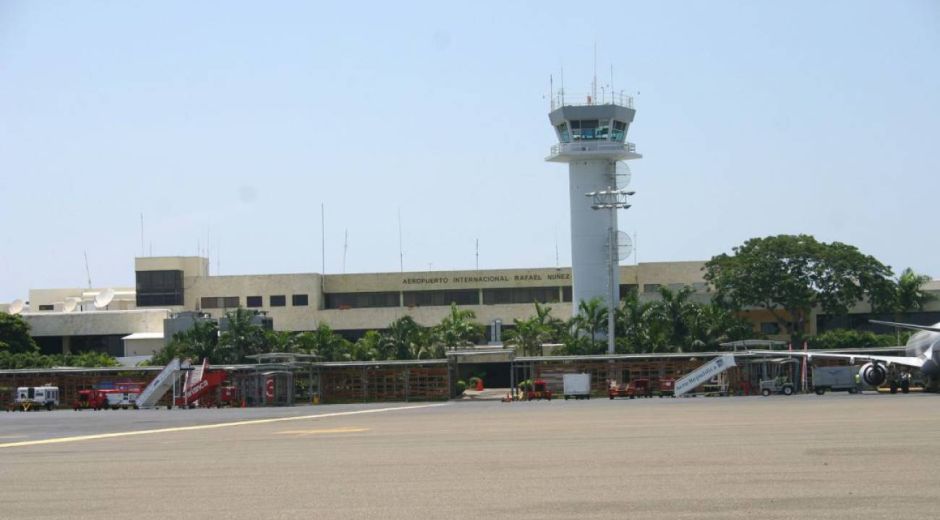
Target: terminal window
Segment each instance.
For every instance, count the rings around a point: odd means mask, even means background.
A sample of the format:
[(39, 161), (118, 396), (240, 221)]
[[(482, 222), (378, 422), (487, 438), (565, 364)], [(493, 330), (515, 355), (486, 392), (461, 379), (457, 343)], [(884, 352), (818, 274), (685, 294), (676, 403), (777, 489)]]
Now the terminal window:
[(159, 271), (136, 271), (136, 306), (141, 307), (175, 305), (183, 305), (183, 272), (179, 270), (163, 270)]
[(556, 128), (560, 142), (565, 143), (569, 143), (571, 140), (570, 134), (567, 127), (567, 123), (562, 123), (558, 125), (557, 124)]
[(479, 291), (476, 289), (465, 289), (463, 290), (443, 290), (421, 291), (407, 291), (403, 293), (404, 305), (408, 307), (421, 306), (448, 306), (453, 303), (459, 305), (480, 305)]
[(39, 310), (42, 311), (50, 311), (54, 310), (54, 305), (48, 304), (44, 305), (40, 304), (42, 305), (39, 305)]
[(292, 306), (308, 306), (308, 294), (293, 294), (292, 297)]
[(246, 307), (251, 308), (259, 308), (263, 306), (262, 296), (248, 296), (246, 300)]
[(622, 299), (627, 298), (631, 294), (636, 294), (638, 291), (638, 284), (619, 284), (619, 297)]
[(202, 309), (223, 309), (236, 308), (240, 306), (240, 298), (236, 296), (234, 297), (203, 297), (200, 302)]
[(286, 306), (286, 295), (271, 295), (270, 298), (270, 307), (282, 307)]
[(484, 305), (501, 304), (534, 303), (551, 303), (559, 301), (559, 292), (558, 287), (531, 287), (527, 288), (515, 288), (483, 289), (483, 301)]
[(348, 293), (331, 293), (325, 294), (325, 308), (332, 309), (368, 308), (391, 307), (400, 307), (400, 292), (370, 292)]
[(661, 287), (661, 284), (644, 284), (644, 293), (658, 293)]

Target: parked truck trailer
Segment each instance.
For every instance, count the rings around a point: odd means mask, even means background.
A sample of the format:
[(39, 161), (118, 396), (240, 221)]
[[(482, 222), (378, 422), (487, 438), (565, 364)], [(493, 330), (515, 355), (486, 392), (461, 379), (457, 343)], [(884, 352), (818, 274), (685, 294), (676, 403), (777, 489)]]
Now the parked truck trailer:
[(818, 395), (822, 395), (829, 391), (846, 391), (853, 394), (860, 392), (862, 388), (859, 373), (859, 367), (855, 366), (832, 366), (828, 367), (813, 367), (812, 379), (814, 391)]

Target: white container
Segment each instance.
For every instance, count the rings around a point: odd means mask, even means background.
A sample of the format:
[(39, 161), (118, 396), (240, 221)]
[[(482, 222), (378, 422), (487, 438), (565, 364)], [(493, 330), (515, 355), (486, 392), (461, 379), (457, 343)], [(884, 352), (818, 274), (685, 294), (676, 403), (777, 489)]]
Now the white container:
[(591, 388), (591, 375), (586, 373), (582, 373), (580, 374), (564, 374), (563, 377), (564, 397), (566, 398), (572, 397), (576, 398), (589, 397)]

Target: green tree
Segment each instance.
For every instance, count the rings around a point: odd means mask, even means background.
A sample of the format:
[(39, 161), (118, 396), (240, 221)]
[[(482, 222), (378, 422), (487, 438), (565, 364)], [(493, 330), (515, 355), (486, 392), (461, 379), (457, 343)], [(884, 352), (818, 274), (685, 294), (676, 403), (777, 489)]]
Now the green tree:
[(664, 326), (660, 320), (654, 319), (654, 308), (655, 302), (641, 302), (638, 295), (635, 291), (631, 291), (621, 302), (616, 318), (617, 349), (618, 353), (643, 353), (662, 352), (667, 350), (669, 331), (671, 327)]
[(20, 315), (16, 315), (0, 312), (0, 352), (5, 351), (13, 354), (26, 353), (39, 353), (39, 348), (29, 333), (30, 329), (29, 325)]
[(930, 280), (930, 276), (917, 274), (910, 268), (905, 268), (897, 280), (895, 298), (895, 307), (897, 311), (903, 313), (922, 310), (927, 304), (935, 299), (935, 296), (925, 291), (924, 287)]
[(452, 302), (449, 314), (442, 320), (440, 324), (433, 328), (432, 337), (435, 343), (439, 346), (450, 350), (461, 347), (474, 345), (482, 336), (484, 327), (474, 321), (476, 317), (474, 312), (470, 310), (462, 310)]
[(665, 332), (669, 350), (682, 352), (690, 346), (690, 325), (691, 317), (698, 311), (697, 306), (690, 302), (690, 297), (693, 291), (691, 287), (685, 286), (676, 291), (663, 286), (659, 290), (661, 299), (652, 303), (647, 314), (649, 319), (660, 322), (656, 324)]
[(408, 360), (413, 359), (425, 359), (431, 357), (431, 351), (428, 331), (415, 322), (413, 318), (406, 315), (392, 322), (385, 331), (381, 333), (380, 350), (385, 353), (388, 359)]
[[(579, 302), (577, 315), (574, 316), (570, 322), (572, 333), (573, 347), (580, 353), (599, 353), (603, 351), (603, 344), (598, 338), (599, 333), (607, 331), (608, 310), (601, 298), (592, 298), (594, 299)], [(573, 337), (587, 336), (589, 342), (587, 345)], [(589, 352), (581, 352), (585, 350)]]
[(225, 314), (227, 325), (220, 337), (220, 342), (225, 352), (225, 362), (236, 363), (245, 362), (248, 356), (267, 352), (265, 332), (262, 326), (253, 322), (255, 313), (243, 308), (239, 308)]
[(514, 328), (508, 328), (504, 334), (504, 344), (517, 346), (519, 354), (532, 356), (539, 355), (544, 355), (542, 345), (559, 339), (565, 326), (564, 321), (551, 316), (551, 308), (535, 302), (535, 315), (525, 319), (513, 319)]
[(330, 326), (324, 323), (320, 323), (316, 330), (310, 332), (308, 337), (307, 352), (319, 355), (322, 361), (349, 361), (353, 360), (351, 349), (351, 343), (347, 340), (333, 331)]
[(794, 344), (800, 344), (811, 311), (817, 307), (830, 314), (846, 314), (849, 308), (867, 296), (878, 301), (891, 287), (891, 270), (873, 257), (863, 254), (855, 247), (837, 242), (823, 243), (808, 235), (780, 235), (761, 238), (754, 238), (735, 248), (733, 255), (723, 254), (714, 257), (705, 264), (705, 279), (714, 286), (720, 298), (731, 303), (735, 309), (750, 306), (766, 309), (773, 315), (776, 321), (790, 336)]
[(387, 357), (388, 353), (383, 349), (381, 334), (373, 330), (368, 331), (352, 345), (353, 355), (353, 359), (364, 361), (385, 360), (390, 359)]
[(159, 365), (165, 365), (175, 358), (191, 359), (198, 363), (205, 359), (209, 359), (210, 364), (221, 364), (229, 361), (229, 353), (220, 345), (219, 340), (218, 326), (216, 322), (209, 320), (197, 320), (191, 328), (176, 333), (167, 345), (153, 356), (150, 364)]

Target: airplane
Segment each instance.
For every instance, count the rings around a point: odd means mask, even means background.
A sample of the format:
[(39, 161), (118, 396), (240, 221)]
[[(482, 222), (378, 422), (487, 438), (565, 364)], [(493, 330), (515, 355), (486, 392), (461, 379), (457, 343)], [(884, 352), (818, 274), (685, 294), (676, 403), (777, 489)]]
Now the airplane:
[(935, 380), (940, 376), (940, 323), (930, 326), (874, 320), (868, 320), (872, 323), (918, 331), (910, 337), (905, 346), (905, 356), (889, 356), (858, 354), (844, 354), (808, 351), (793, 351), (789, 352), (771, 351), (748, 351), (754, 354), (763, 355), (789, 355), (806, 357), (809, 362), (815, 357), (822, 358), (848, 359), (850, 364), (854, 365), (856, 361), (868, 361), (859, 370), (859, 375), (864, 382), (873, 387), (878, 387), (887, 381), (889, 367), (896, 365), (905, 366), (919, 369), (923, 375)]

